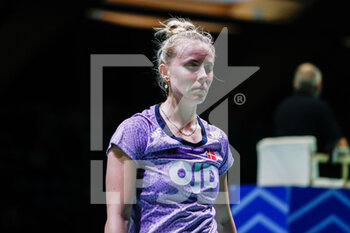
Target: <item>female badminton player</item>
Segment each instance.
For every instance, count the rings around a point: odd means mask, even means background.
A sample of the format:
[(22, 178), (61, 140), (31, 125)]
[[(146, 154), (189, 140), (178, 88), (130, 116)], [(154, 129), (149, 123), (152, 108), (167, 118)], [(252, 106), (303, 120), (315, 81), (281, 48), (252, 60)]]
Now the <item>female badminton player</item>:
[[(233, 158), (230, 150), (227, 136), (222, 130), (202, 119), (196, 114), (197, 106), (204, 101), (213, 80), (213, 70), (215, 54), (212, 36), (187, 20), (180, 18), (172, 18), (160, 24), (162, 28), (156, 28), (155, 36), (159, 39), (159, 49), (157, 53), (158, 70), (158, 83), (167, 96), (164, 102), (151, 106), (140, 113), (135, 114), (121, 123), (111, 138), (107, 152), (108, 158), (106, 176), (107, 206), (107, 220), (105, 226), (105, 233), (139, 232), (143, 233), (180, 232), (237, 232), (230, 210), (228, 196), (227, 172), (233, 163)], [(226, 204), (214, 205), (219, 192), (225, 193), (224, 197)]]

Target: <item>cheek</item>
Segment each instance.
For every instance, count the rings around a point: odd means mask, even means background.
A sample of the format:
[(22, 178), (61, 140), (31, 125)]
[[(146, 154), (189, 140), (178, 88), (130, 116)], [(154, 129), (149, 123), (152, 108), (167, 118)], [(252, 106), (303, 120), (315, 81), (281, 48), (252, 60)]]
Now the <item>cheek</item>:
[(173, 76), (173, 87), (182, 92), (183, 91), (187, 91), (193, 84), (195, 79), (189, 78), (183, 74), (179, 73), (175, 76)]
[(195, 73), (192, 73), (188, 71), (184, 70), (183, 72), (179, 72), (177, 78), (176, 76), (178, 84), (185, 87), (186, 86), (191, 85), (195, 82), (197, 78)]
[(212, 71), (209, 76), (208, 74), (208, 85), (211, 85), (212, 81), (213, 83), (214, 75)]

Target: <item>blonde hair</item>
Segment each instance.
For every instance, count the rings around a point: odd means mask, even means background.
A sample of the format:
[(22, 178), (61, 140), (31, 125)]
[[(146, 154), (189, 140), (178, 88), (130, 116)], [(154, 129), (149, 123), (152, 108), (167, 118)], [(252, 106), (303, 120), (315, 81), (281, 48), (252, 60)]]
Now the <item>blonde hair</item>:
[(198, 40), (207, 44), (211, 50), (214, 58), (215, 58), (215, 48), (213, 44), (213, 38), (209, 33), (204, 31), (202, 27), (197, 27), (192, 23), (188, 20), (183, 18), (172, 18), (160, 23), (163, 27), (159, 28), (154, 28), (155, 32), (154, 36), (159, 40), (156, 41), (158, 48), (156, 54), (156, 60), (157, 64), (156, 68), (157, 76), (157, 83), (166, 96), (168, 93), (168, 91), (165, 87), (165, 82), (160, 73), (158, 69), (159, 65), (164, 64), (169, 64), (172, 58), (176, 57), (176, 46), (184, 39)]

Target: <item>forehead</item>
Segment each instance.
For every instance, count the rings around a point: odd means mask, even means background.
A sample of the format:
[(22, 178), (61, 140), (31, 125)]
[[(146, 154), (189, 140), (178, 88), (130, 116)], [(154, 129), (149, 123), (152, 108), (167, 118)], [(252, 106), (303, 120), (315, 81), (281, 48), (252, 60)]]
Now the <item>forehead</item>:
[(206, 60), (213, 61), (214, 57), (213, 58), (213, 53), (209, 45), (203, 42), (197, 40), (193, 40), (183, 39), (185, 40), (181, 40), (178, 44), (175, 49), (176, 51), (176, 55), (175, 59), (178, 59), (182, 61), (193, 60), (193, 59), (198, 60)]

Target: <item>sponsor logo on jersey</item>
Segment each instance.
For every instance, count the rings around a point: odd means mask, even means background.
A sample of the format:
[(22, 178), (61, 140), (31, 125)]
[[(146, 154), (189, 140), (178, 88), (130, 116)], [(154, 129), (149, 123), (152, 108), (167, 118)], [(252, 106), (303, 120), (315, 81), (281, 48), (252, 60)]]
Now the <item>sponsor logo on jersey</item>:
[(178, 191), (175, 193), (166, 193), (158, 195), (157, 202), (164, 203), (172, 203), (176, 202), (180, 203), (187, 200), (192, 194), (197, 194), (197, 201), (201, 203), (210, 204), (214, 204), (219, 186), (219, 178), (218, 169), (214, 166), (210, 164), (202, 163), (192, 163), (181, 160), (179, 161), (172, 162), (168, 170), (168, 174), (170, 179), (174, 184)]
[(156, 130), (151, 134), (151, 138), (156, 139), (154, 138), (158, 138), (161, 134), (162, 131), (161, 128), (157, 128), (157, 130)]
[(219, 179), (218, 175), (217, 170), (214, 166), (210, 165), (206, 165), (206, 167), (202, 167), (202, 163), (194, 163), (194, 166), (190, 163), (183, 161), (178, 161), (173, 163), (169, 170), (169, 175), (171, 180), (178, 185), (182, 186), (187, 185), (191, 182), (192, 178), (193, 178), (194, 183), (191, 187), (193, 193), (200, 193), (202, 179), (201, 173), (203, 173), (203, 186), (206, 188), (214, 188), (217, 186)]
[(214, 131), (210, 133), (210, 134), (212, 138), (216, 139), (220, 139), (221, 137), (221, 135), (219, 131), (217, 130)]

